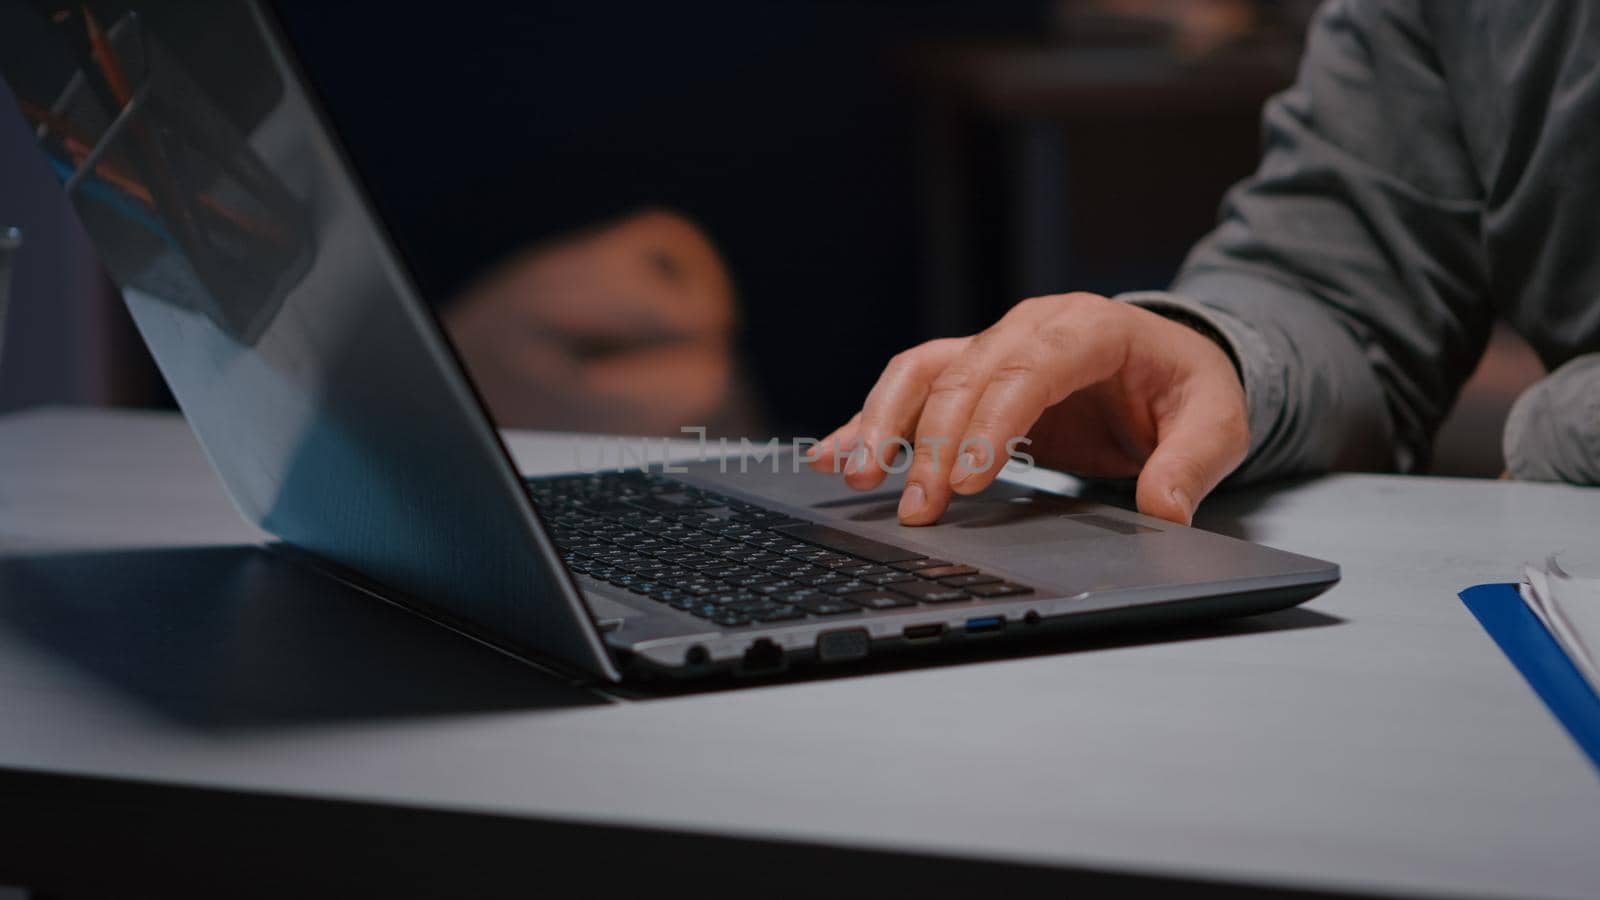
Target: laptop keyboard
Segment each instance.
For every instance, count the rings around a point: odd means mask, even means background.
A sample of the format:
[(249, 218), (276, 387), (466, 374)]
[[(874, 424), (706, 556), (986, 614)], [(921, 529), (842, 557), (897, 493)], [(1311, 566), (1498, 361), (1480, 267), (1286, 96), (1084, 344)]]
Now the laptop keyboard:
[(1026, 595), (1033, 590), (954, 561), (939, 559), (769, 510), (651, 473), (627, 472), (526, 479), (526, 484), (568, 568), (726, 627), (852, 615), (870, 611)]

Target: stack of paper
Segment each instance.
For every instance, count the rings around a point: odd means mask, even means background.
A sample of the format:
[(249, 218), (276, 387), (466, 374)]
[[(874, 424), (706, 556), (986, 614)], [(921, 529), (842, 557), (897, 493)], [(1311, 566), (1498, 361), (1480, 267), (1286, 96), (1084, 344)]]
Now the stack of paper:
[(1522, 597), (1594, 690), (1600, 695), (1600, 579), (1575, 577), (1565, 572), (1552, 556), (1542, 568), (1530, 565), (1525, 567), (1525, 581), (1520, 587)]

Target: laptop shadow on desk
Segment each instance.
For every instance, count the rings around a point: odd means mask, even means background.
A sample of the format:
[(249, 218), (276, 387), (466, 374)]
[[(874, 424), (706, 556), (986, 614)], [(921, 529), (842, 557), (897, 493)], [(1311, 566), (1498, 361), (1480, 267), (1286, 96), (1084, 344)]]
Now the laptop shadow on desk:
[(538, 670), (264, 548), (253, 545), (0, 557), (0, 640), (43, 649), (47, 666), (53, 657), (181, 725), (205, 731), (289, 728), (347, 721), (566, 708), (610, 702), (587, 689)]

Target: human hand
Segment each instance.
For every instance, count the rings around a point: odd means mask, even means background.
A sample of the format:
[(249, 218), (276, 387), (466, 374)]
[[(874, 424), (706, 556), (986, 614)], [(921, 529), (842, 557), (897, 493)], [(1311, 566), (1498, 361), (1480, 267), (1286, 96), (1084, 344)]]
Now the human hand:
[(1044, 465), (1091, 477), (1118, 478), (1138, 476), (1136, 502), (1143, 513), (1187, 525), (1201, 499), (1243, 461), (1250, 443), (1244, 390), (1227, 352), (1193, 328), (1138, 307), (1090, 294), (1078, 293), (1025, 300), (985, 331), (970, 337), (930, 341), (894, 356), (870, 392), (860, 412), (813, 451), (812, 467), (822, 471), (840, 471), (851, 488), (870, 490), (881, 484), (894, 460), (894, 439), (909, 440), (914, 450), (899, 508), (902, 525), (934, 524), (956, 494), (976, 494), (993, 482), (1016, 438), (1029, 438), (1026, 451)]
[(720, 411), (731, 391), (735, 313), (732, 281), (708, 237), (688, 219), (670, 212), (654, 210), (634, 214), (604, 227), (534, 249), (500, 267), (451, 305), (443, 319), (498, 424), (633, 434), (676, 434), (681, 426), (705, 423)]

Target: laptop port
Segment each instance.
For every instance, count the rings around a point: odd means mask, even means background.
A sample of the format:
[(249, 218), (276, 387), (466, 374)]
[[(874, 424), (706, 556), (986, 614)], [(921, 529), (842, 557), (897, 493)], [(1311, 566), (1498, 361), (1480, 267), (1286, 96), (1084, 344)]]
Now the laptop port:
[(770, 639), (762, 637), (749, 646), (743, 655), (740, 668), (743, 674), (767, 673), (780, 671), (784, 668), (785, 658), (782, 648)]
[(946, 626), (942, 622), (907, 626), (903, 630), (903, 637), (909, 641), (933, 640), (942, 637)]
[(870, 637), (868, 631), (862, 627), (824, 633), (818, 637), (816, 645), (817, 657), (824, 662), (836, 662), (862, 659), (868, 655), (870, 648)]
[(1004, 628), (1004, 616), (989, 616), (967, 619), (964, 629), (967, 634), (977, 634), (998, 632)]

